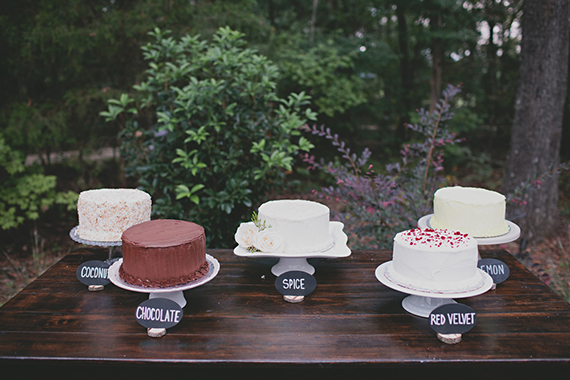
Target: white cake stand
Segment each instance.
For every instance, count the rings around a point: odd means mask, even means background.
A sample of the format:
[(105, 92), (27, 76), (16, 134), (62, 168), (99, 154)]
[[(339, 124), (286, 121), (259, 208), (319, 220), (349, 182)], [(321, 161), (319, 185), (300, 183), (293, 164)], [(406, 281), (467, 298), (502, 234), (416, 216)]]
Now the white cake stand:
[(116, 286), (130, 291), (149, 294), (149, 299), (158, 298), (166, 298), (178, 303), (182, 309), (186, 306), (187, 302), (184, 296), (183, 291), (191, 289), (202, 285), (210, 281), (218, 274), (220, 266), (219, 262), (207, 253), (206, 258), (209, 264), (209, 270), (207, 274), (201, 278), (182, 285), (163, 288), (154, 288), (138, 286), (126, 283), (119, 275), (119, 269), (122, 264), (123, 259), (121, 258), (113, 263), (109, 269), (109, 280)]
[[(478, 245), (488, 245), (503, 244), (511, 242), (516, 240), (520, 237), (521, 231), (519, 226), (514, 223), (510, 221), (506, 220), (509, 227), (509, 231), (505, 234), (499, 236), (489, 237), (474, 237), (476, 240)], [(418, 220), (418, 227), (423, 229), (427, 228), (431, 228), (430, 224), (430, 220), (433, 214), (429, 214), (424, 216)]]
[(307, 262), (307, 258), (338, 258), (350, 256), (351, 252), (347, 245), (348, 237), (343, 231), (344, 224), (336, 221), (331, 221), (329, 224), (329, 230), (333, 240), (333, 246), (329, 249), (325, 251), (319, 252), (291, 253), (285, 253), (251, 252), (244, 248), (237, 246), (234, 250), (234, 254), (241, 257), (259, 258), (266, 257), (279, 258), (279, 262), (272, 267), (271, 272), (277, 277), (289, 271), (300, 271), (313, 275), (315, 272), (315, 268)]
[(490, 275), (479, 269), (477, 269), (483, 277), (483, 284), (474, 289), (462, 291), (439, 293), (413, 289), (394, 282), (386, 275), (387, 268), (392, 265), (392, 261), (388, 261), (378, 266), (375, 272), (376, 277), (381, 283), (390, 288), (410, 295), (402, 301), (402, 307), (411, 314), (422, 317), (427, 318), (434, 309), (445, 304), (456, 303), (452, 298), (466, 298), (482, 294), (491, 289), (493, 285), (493, 281)]
[(78, 226), (76, 226), (70, 231), (69, 235), (71, 239), (78, 243), (87, 245), (91, 246), (108, 247), (109, 253), (109, 258), (105, 261), (110, 264), (114, 261), (112, 257), (115, 247), (122, 246), (122, 240), (116, 241), (94, 241), (83, 239), (79, 236), (77, 232)]

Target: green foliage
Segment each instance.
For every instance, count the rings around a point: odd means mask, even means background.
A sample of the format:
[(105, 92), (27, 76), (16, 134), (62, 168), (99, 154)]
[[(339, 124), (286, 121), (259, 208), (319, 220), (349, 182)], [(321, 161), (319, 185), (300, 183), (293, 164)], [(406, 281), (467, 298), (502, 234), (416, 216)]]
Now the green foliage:
[[(282, 82), (296, 86), (311, 95), (316, 106), (319, 114), (324, 114), (330, 117), (344, 113), (349, 109), (365, 102), (366, 100), (363, 90), (363, 82), (356, 74), (354, 70), (354, 60), (356, 56), (356, 50), (343, 54), (330, 40), (325, 43), (319, 43), (311, 46), (305, 50), (298, 44), (290, 44), (279, 53), (279, 65), (283, 73)], [(290, 40), (298, 40), (294, 38)]]
[[(141, 186), (153, 196), (153, 217), (191, 220), (205, 227), (210, 246), (230, 246), (235, 229), (256, 202), (260, 202), (267, 193), (278, 191), (286, 186), (285, 173), (293, 170), (295, 157), (302, 151), (308, 151), (314, 146), (300, 134), (299, 128), (309, 120), (315, 120), (317, 115), (308, 108), (309, 97), (303, 93), (291, 94), (285, 99), (276, 96), (277, 67), (265, 57), (247, 47), (242, 34), (229, 28), (220, 28), (210, 43), (188, 34), (177, 40), (158, 28), (148, 34), (155, 39), (142, 48), (148, 65), (146, 81), (134, 86), (137, 102), (125, 94), (118, 100), (110, 100), (106, 111), (100, 113), (108, 120), (115, 120), (124, 125), (121, 135), (127, 175), (137, 177)], [(138, 112), (133, 106), (138, 103)]]
[[(146, 66), (139, 48), (148, 31), (156, 27), (172, 30), (175, 37), (190, 33), (209, 38), (223, 25), (246, 34), (249, 43), (271, 59), (282, 71), (277, 93), (282, 97), (303, 91), (311, 96), (319, 116), (318, 124), (325, 124), (353, 144), (374, 140), (375, 160), (385, 160), (385, 154), (397, 151), (401, 142), (410, 138), (401, 132), (415, 105), (427, 105), (425, 95), (429, 92), (433, 65), (433, 43), (439, 41), (442, 53), (442, 83), (463, 83), (463, 94), (472, 100), (470, 108), (484, 120), (479, 129), (469, 133), (468, 145), (474, 152), (494, 150), (501, 153), (510, 133), (519, 62), (520, 34), (511, 33), (510, 28), (520, 21), (521, 0), (493, 2), (442, 0), (371, 1), (363, 0), (338, 0), (331, 2), (309, 2), (238, 0), (229, 1), (145, 0), (121, 1), (40, 0), (11, 2), (0, 13), (0, 50), (3, 54), (0, 67), (0, 127), (11, 146), (26, 153), (35, 153), (71, 149), (89, 149), (116, 144), (117, 124), (104, 122), (98, 115), (108, 98), (116, 98), (144, 75)], [(481, 31), (487, 24), (492, 35), (489, 40), (482, 40)], [(317, 22), (311, 24), (314, 4)], [(46, 135), (46, 140), (33, 138)]]
[(123, 1), (95, 0), (36, 0), (13, 2), (5, 5), (0, 13), (0, 49), (2, 56), (0, 63), (0, 127), (11, 147), (27, 154), (75, 150), (85, 151), (103, 146), (117, 145), (118, 125), (106, 122), (98, 115), (109, 97), (117, 97), (140, 78), (145, 68), (140, 49), (147, 33), (157, 25), (174, 30), (177, 35), (190, 32), (212, 35), (220, 25), (229, 25), (256, 36), (266, 35), (269, 25), (258, 22), (255, 12), (256, 2), (248, 0), (216, 2), (177, 0), (145, 0)]
[(20, 152), (14, 150), (6, 144), (4, 138), (0, 135), (0, 181), (3, 185), (0, 189), (0, 227), (4, 230), (14, 228), (29, 220), (35, 220), (39, 218), (41, 213), (46, 210), (54, 204), (60, 204), (66, 206), (68, 210), (74, 209), (77, 201), (77, 194), (72, 192), (62, 193), (55, 192), (56, 182), (56, 177), (50, 175), (46, 176), (24, 165), (24, 159)]
[(76, 141), (69, 133), (66, 123), (65, 111), (55, 111), (53, 105), (44, 104), (39, 106), (14, 103), (10, 109), (6, 123), (6, 127), (3, 132), (6, 139), (11, 142), (9, 144), (19, 150), (26, 152), (36, 153), (41, 152), (48, 152), (57, 147), (62, 148)]

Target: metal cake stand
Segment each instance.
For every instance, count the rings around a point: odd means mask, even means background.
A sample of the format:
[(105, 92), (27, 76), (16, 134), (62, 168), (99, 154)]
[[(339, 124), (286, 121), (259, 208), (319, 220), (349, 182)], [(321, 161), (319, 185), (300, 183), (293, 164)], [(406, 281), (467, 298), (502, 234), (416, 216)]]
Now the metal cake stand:
[[(75, 226), (75, 227), (71, 229), (69, 235), (71, 239), (78, 243), (87, 245), (92, 246), (104, 247), (108, 248), (108, 259), (104, 261), (110, 265), (119, 258), (113, 258), (116, 247), (122, 246), (122, 241), (94, 241), (83, 239), (79, 236), (77, 231), (79, 226)], [(89, 285), (88, 288), (89, 291), (100, 291), (104, 289), (104, 285)]]
[(79, 226), (75, 226), (75, 227), (71, 229), (69, 235), (71, 239), (78, 243), (87, 245), (91, 246), (106, 247), (108, 248), (109, 255), (106, 261), (110, 264), (117, 260), (113, 258), (113, 254), (116, 247), (122, 246), (122, 240), (116, 241), (94, 241), (83, 239), (78, 235), (77, 231)]

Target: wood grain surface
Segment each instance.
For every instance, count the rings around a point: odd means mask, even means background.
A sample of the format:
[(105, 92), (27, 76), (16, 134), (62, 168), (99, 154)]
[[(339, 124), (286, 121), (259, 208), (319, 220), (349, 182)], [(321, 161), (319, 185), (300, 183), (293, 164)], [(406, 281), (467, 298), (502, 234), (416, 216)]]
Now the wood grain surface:
[(438, 340), (427, 319), (408, 314), (400, 305), (406, 294), (389, 289), (377, 280), (374, 273), (377, 266), (391, 259), (390, 251), (356, 251), (346, 259), (308, 259), (315, 268), (316, 290), (298, 304), (286, 303), (274, 286), (275, 277), (270, 270), (278, 259), (237, 257), (231, 250), (208, 250), (220, 263), (220, 273), (207, 284), (184, 292), (187, 302), (182, 321), (160, 338), (151, 338), (135, 318), (135, 309), (149, 295), (124, 290), (109, 283), (101, 292), (90, 292), (76, 278), (75, 271), (82, 262), (107, 259), (107, 250), (81, 249), (65, 257), (0, 309), (0, 375), (9, 373), (10, 379), (35, 377), (36, 372), (57, 373), (58, 378), (163, 378), (165, 374), (184, 377), (231, 378), (244, 376), (261, 379), (336, 378), (422, 378), (429, 375), (445, 378), (474, 378), (489, 374), (506, 378), (529, 378), (570, 369), (570, 305), (548, 288), (505, 251), (484, 251), (485, 258), (496, 258), (506, 263), (511, 271), (510, 277), (496, 288), (476, 297), (455, 300), (474, 309), (477, 314), (477, 322), (474, 328), (465, 334), (460, 344), (448, 345)]

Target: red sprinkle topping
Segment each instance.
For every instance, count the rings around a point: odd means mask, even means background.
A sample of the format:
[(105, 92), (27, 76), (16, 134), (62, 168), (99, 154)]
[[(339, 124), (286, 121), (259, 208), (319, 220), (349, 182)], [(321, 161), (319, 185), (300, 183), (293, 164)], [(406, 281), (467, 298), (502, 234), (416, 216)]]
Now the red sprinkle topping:
[(443, 247), (456, 248), (467, 245), (470, 239), (471, 239), (468, 234), (464, 234), (458, 231), (454, 231), (442, 229), (435, 229), (429, 228), (425, 229), (415, 228), (417, 229), (408, 230), (401, 233), (403, 241), (411, 245), (424, 245), (428, 247)]

